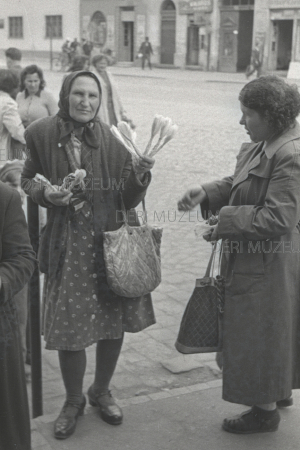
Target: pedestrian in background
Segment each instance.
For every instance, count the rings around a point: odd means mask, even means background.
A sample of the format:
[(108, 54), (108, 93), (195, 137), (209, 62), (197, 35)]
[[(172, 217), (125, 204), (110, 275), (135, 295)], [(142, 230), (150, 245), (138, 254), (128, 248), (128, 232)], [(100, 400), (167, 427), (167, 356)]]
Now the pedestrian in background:
[(64, 43), (63, 42), (62, 48), (62, 52), (65, 56), (65, 58), (69, 65), (70, 63), (71, 65), (71, 50), (72, 52), (71, 45), (71, 39), (68, 37)]
[(29, 238), (24, 213), (22, 209), (20, 196), (18, 192), (0, 181), (0, 315), (0, 406), (0, 450), (31, 450), (30, 419), (24, 368), (17, 313), (14, 298), (29, 280), (34, 270), (36, 262)]
[(93, 49), (93, 42), (90, 41), (84, 38), (82, 38), (82, 44), (81, 46), (83, 54), (84, 55), (88, 58), (89, 64), (90, 66), (91, 62), (91, 53)]
[(141, 45), (139, 49), (138, 53), (142, 55), (142, 69), (144, 70), (145, 65), (145, 61), (148, 61), (148, 65), (150, 69), (152, 69), (151, 60), (151, 55), (153, 54), (153, 50), (150, 42), (148, 37), (146, 37), (144, 42)]
[(21, 64), (22, 54), (20, 50), (16, 48), (12, 47), (5, 51), (6, 61), (7, 68), (14, 71), (17, 75), (20, 80), (20, 76), (22, 69)]
[(49, 91), (45, 90), (45, 82), (42, 69), (36, 65), (30, 65), (25, 67), (21, 73), (21, 81), (20, 88), (21, 92), (19, 92), (16, 99), (20, 116), (22, 120), (24, 127), (26, 127), (35, 120), (56, 114), (58, 110), (58, 105), (56, 100), (52, 94)]
[(89, 68), (89, 61), (87, 56), (81, 55), (76, 55), (74, 58), (72, 63), (68, 70), (68, 72), (73, 72), (83, 70), (88, 70)]
[[(99, 121), (98, 115), (101, 99), (101, 87), (96, 75), (88, 71), (70, 73), (64, 80), (61, 88), (58, 114), (32, 123), (25, 132), (29, 154), (22, 175), (22, 185), (25, 191), (37, 203), (48, 208), (49, 218), (41, 239), (39, 250), (40, 270), (45, 273), (44, 306), (44, 337), (47, 349), (58, 351), (61, 372), (66, 390), (66, 401), (54, 425), (54, 436), (58, 439), (65, 439), (74, 433), (79, 415), (83, 414), (86, 402), (83, 392), (83, 380), (86, 367), (86, 357), (85, 348), (97, 342), (95, 381), (88, 389), (89, 403), (100, 408), (102, 419), (112, 425), (122, 424), (122, 412), (110, 393), (109, 385), (116, 366), (123, 342), (124, 332), (137, 332), (153, 324), (155, 320), (150, 294), (134, 299), (125, 299), (113, 293), (108, 287), (103, 254), (103, 231), (120, 229), (116, 212), (121, 209), (121, 194), (127, 210), (136, 207), (144, 197), (151, 179), (150, 169), (154, 166), (154, 159), (148, 157), (137, 159), (132, 167), (131, 156), (122, 144), (111, 133), (109, 127)], [(67, 190), (57, 188), (70, 173), (74, 173), (76, 169), (84, 169), (91, 184), (78, 198)], [(49, 182), (39, 181), (35, 179), (37, 173), (43, 175)], [(118, 184), (123, 180), (123, 189), (115, 189), (112, 179)]]
[(252, 50), (251, 57), (250, 65), (247, 67), (246, 72), (246, 76), (247, 80), (256, 70), (256, 76), (259, 77), (261, 76), (262, 60), (261, 62), (260, 48), (259, 43), (256, 43), (255, 48)]
[(19, 86), (19, 81), (17, 75), (12, 71), (5, 69), (0, 69), (0, 161), (2, 165), (9, 160), (15, 159), (13, 141), (13, 139), (21, 145), (25, 145), (24, 132), (25, 131), (18, 110), (18, 106), (14, 98)]
[[(20, 88), (21, 92), (19, 92), (16, 99), (18, 106), (18, 110), (23, 124), (26, 129), (32, 122), (38, 119), (56, 114), (58, 110), (58, 104), (52, 93), (45, 89), (45, 82), (42, 69), (36, 65), (29, 65), (24, 68), (21, 73), (21, 81)], [(25, 361), (29, 366), (31, 363), (30, 324), (28, 320), (27, 329), (27, 343), (25, 347), (26, 351), (26, 356)], [(45, 208), (39, 207), (39, 220), (40, 232), (47, 220), (47, 212)], [(28, 311), (24, 312), (23, 308), (20, 312), (22, 315), (21, 321), (24, 322), (25, 316), (28, 317)], [(26, 365), (26, 375), (28, 382), (30, 379), (30, 374)], [(19, 294), (19, 298), (23, 293), (25, 296), (25, 288), (22, 293)], [(14, 144), (14, 153), (16, 153), (16, 144)], [(26, 301), (29, 309), (30, 302)], [(20, 147), (18, 150), (18, 154), (20, 154)], [(27, 204), (25, 203), (25, 209)]]
[(70, 43), (70, 63), (72, 64), (74, 60), (75, 56), (79, 55), (78, 54), (78, 47), (80, 47), (80, 43), (77, 40), (77, 38), (73, 38), (75, 39)]
[(102, 93), (101, 103), (99, 113), (99, 117), (101, 121), (110, 126), (115, 125), (121, 121), (125, 121), (130, 124), (131, 128), (135, 128), (132, 120), (128, 118), (120, 99), (114, 79), (111, 74), (106, 70), (109, 63), (109, 57), (103, 54), (93, 56), (92, 62), (94, 69), (93, 73), (96, 75), (101, 85)]
[(277, 408), (293, 405), (292, 389), (300, 389), (300, 233), (300, 126), (296, 119), (300, 112), (300, 96), (297, 86), (288, 85), (284, 80), (274, 76), (258, 78), (246, 84), (239, 94), (240, 105), (242, 113), (240, 124), (244, 127), (252, 142), (243, 145), (238, 156), (234, 175), (221, 180), (208, 183), (187, 192), (179, 204), (180, 210), (190, 210), (200, 203), (203, 215), (218, 213), (218, 223), (207, 238), (210, 242), (222, 239), (223, 253), (220, 272), (225, 278), (225, 298), (223, 322), (223, 399), (230, 402), (251, 406), (251, 409), (235, 417), (223, 420), (223, 429), (232, 433), (245, 434), (276, 431), (281, 418)]

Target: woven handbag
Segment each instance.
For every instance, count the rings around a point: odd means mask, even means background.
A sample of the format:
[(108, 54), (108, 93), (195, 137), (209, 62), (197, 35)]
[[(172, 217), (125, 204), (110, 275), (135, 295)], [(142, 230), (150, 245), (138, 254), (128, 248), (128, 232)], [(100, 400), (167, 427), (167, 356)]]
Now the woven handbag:
[(144, 218), (144, 223), (140, 226), (129, 226), (127, 216), (124, 205), (122, 200), (122, 208), (124, 220), (122, 227), (117, 230), (103, 233), (104, 239), (104, 257), (108, 284), (112, 291), (121, 296), (130, 298), (139, 297), (147, 294), (153, 291), (161, 282), (161, 268), (160, 247), (163, 228), (148, 226), (144, 200), (143, 202)]
[[(204, 278), (197, 279), (195, 288), (189, 300), (183, 315), (177, 340), (175, 346), (178, 351), (185, 354), (194, 353), (217, 352), (221, 351), (222, 347), (222, 321), (225, 293), (225, 286), (224, 278), (219, 275), (215, 278), (212, 276), (214, 269), (215, 256), (216, 256), (217, 243), (215, 243), (212, 252)], [(220, 257), (219, 259), (219, 269), (220, 267)]]

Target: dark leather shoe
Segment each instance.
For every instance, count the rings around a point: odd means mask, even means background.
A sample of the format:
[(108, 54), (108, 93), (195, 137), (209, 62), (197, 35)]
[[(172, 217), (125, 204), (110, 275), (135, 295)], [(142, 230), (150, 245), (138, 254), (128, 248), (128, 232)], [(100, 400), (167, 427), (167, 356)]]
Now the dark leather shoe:
[(107, 390), (100, 392), (95, 392), (92, 384), (88, 390), (88, 394), (89, 402), (91, 406), (96, 406), (100, 408), (101, 418), (106, 422), (112, 425), (117, 425), (121, 424), (123, 420), (123, 416), (121, 408), (116, 404), (109, 390)]
[(276, 409), (272, 411), (267, 411), (257, 407), (258, 406), (253, 406), (251, 409), (245, 412), (238, 416), (223, 421), (223, 429), (229, 432), (239, 434), (248, 434), (257, 433), (277, 431), (280, 420), (280, 416), (278, 410)]
[(80, 405), (72, 404), (67, 401), (65, 402), (63, 407), (58, 417), (54, 423), (54, 435), (56, 439), (66, 439), (74, 433), (77, 424), (77, 420), (79, 416), (83, 415), (84, 410), (86, 403), (86, 399), (83, 395), (83, 400)]
[(276, 402), (277, 406), (280, 408), (288, 407), (293, 405), (293, 400), (292, 395), (282, 400)]

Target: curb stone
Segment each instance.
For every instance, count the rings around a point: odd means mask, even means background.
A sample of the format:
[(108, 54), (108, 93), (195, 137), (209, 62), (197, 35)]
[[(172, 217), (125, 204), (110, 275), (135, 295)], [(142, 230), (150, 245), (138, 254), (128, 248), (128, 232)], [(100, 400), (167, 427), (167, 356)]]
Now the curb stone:
[[(162, 391), (157, 393), (130, 398), (118, 401), (119, 406), (124, 408), (133, 405), (144, 403), (151, 401), (159, 401), (168, 398), (175, 397), (199, 391), (221, 387), (222, 383), (221, 378), (216, 380), (210, 381), (205, 383), (201, 383), (185, 387), (176, 388), (169, 390)], [(53, 414), (36, 418), (31, 420), (32, 440), (32, 450), (53, 450), (49, 444), (38, 430), (38, 425), (46, 424), (54, 421), (57, 416)], [(87, 408), (85, 415), (92, 414), (93, 412), (93, 408)]]

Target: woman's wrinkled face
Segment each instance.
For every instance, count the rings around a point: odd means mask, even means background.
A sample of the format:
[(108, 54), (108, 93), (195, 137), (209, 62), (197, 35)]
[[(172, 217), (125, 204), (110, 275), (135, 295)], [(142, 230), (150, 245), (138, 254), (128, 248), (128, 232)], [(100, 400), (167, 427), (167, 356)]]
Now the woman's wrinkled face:
[(252, 141), (256, 143), (263, 141), (267, 141), (274, 135), (274, 131), (269, 125), (267, 119), (255, 110), (247, 107), (240, 103), (240, 107), (242, 112), (242, 116), (239, 123), (244, 126), (247, 133)]
[(78, 122), (86, 123), (90, 121), (95, 117), (97, 109), (99, 105), (100, 101), (100, 95), (96, 81), (92, 78), (87, 76), (79, 76), (73, 82), (69, 96), (69, 114), (71, 118)]
[(25, 88), (27, 89), (28, 93), (32, 95), (36, 94), (39, 90), (41, 81), (38, 74), (36, 73), (32, 74), (27, 74), (24, 81)]
[(95, 66), (97, 71), (101, 73), (102, 72), (106, 70), (108, 64), (106, 58), (102, 58), (104, 59), (99, 60), (96, 64)]

